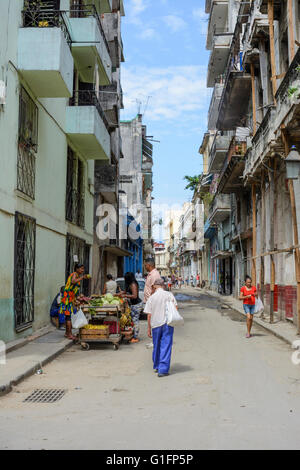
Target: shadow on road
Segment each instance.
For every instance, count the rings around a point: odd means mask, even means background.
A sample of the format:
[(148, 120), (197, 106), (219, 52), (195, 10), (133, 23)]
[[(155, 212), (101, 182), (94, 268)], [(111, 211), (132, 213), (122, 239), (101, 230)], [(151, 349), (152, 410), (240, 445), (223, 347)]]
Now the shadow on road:
[(175, 374), (187, 372), (193, 370), (193, 368), (189, 366), (184, 364), (177, 363), (173, 365), (172, 365), (171, 369), (172, 375)]

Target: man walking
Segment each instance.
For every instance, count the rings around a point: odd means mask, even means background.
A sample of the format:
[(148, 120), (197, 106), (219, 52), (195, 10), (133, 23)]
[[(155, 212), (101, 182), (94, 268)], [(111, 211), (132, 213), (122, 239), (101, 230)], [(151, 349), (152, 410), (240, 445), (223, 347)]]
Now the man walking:
[(168, 376), (170, 367), (172, 349), (173, 341), (174, 327), (169, 326), (166, 322), (166, 302), (169, 301), (173, 302), (177, 306), (176, 300), (173, 294), (164, 290), (164, 282), (161, 278), (154, 281), (153, 289), (153, 293), (148, 300), (143, 311), (148, 315), (148, 336), (153, 339), (153, 369), (158, 373), (158, 377)]
[(155, 263), (153, 259), (149, 258), (145, 261), (145, 266), (147, 273), (148, 271), (148, 277), (147, 275), (144, 291), (144, 302), (148, 302), (147, 301), (152, 294), (152, 290), (154, 283), (157, 279), (161, 279), (160, 273), (158, 271), (155, 267)]

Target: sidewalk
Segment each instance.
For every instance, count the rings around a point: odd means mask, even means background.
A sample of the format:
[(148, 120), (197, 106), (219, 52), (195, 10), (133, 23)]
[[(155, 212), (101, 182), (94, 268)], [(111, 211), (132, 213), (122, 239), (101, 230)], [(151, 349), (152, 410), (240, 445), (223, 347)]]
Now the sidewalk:
[[(269, 323), (267, 318), (265, 319), (260, 318), (258, 315), (254, 315), (254, 323), (260, 326), (274, 335), (280, 339), (291, 345), (297, 340), (299, 341), (300, 337), (296, 333), (296, 327), (292, 323), (281, 321), (271, 324)], [(238, 300), (232, 296), (224, 296), (217, 293), (208, 289), (204, 289), (196, 288), (196, 290), (215, 297), (219, 298), (221, 303), (228, 306), (237, 311), (241, 314), (246, 317), (246, 315), (243, 309), (242, 302)]]
[(34, 337), (23, 345), (17, 349), (10, 348), (6, 358), (6, 365), (0, 365), (0, 396), (9, 393), (12, 389), (12, 387), (34, 373), (67, 349), (75, 343), (72, 342), (64, 337), (64, 330), (59, 330), (52, 328), (48, 333)]

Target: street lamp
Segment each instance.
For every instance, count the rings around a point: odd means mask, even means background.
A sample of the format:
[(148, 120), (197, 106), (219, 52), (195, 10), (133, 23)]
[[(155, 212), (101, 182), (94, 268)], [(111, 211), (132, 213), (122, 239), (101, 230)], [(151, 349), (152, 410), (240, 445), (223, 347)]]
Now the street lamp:
[(299, 178), (300, 168), (300, 155), (298, 151), (297, 150), (295, 145), (293, 145), (285, 161), (286, 161), (286, 169), (287, 179), (291, 179), (292, 180), (297, 179)]

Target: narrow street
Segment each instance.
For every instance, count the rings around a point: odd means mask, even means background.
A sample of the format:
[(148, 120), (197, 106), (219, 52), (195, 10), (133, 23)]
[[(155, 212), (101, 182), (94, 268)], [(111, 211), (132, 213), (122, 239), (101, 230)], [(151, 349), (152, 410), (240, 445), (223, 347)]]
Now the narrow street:
[[(185, 327), (176, 329), (171, 373), (169, 377), (159, 379), (152, 370), (151, 356), (152, 350), (147, 347), (149, 340), (146, 335), (146, 322), (142, 321), (141, 330), (142, 341), (137, 345), (122, 345), (119, 351), (114, 351), (110, 345), (83, 351), (75, 345), (44, 368), (44, 374), (31, 377), (15, 388), (12, 393), (0, 399), (1, 414), (0, 431), (0, 449), (7, 449), (212, 449), (282, 449), (299, 448), (300, 416), (300, 368), (291, 363), (291, 348), (256, 325), (253, 330), (253, 338), (246, 340), (244, 319), (237, 313), (223, 307), (218, 299), (191, 289), (183, 289), (181, 294), (188, 295), (179, 305), (185, 320)], [(59, 388), (68, 391), (58, 403), (24, 403), (25, 398), (34, 390), (39, 388)]]

